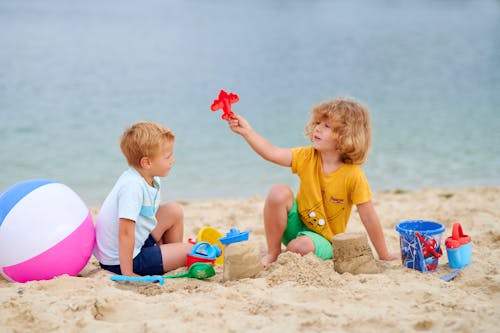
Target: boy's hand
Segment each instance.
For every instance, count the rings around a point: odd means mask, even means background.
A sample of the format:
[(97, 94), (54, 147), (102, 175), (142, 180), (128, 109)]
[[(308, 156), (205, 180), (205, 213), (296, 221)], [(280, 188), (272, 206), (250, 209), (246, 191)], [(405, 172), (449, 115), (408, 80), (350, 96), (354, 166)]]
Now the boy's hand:
[(382, 260), (389, 261), (401, 259), (401, 257), (399, 253), (393, 252), (395, 253), (388, 253), (384, 256), (380, 256), (381, 261)]
[(228, 119), (227, 121), (232, 131), (243, 136), (252, 130), (252, 129), (248, 122), (242, 116), (238, 115), (235, 114), (232, 118)]

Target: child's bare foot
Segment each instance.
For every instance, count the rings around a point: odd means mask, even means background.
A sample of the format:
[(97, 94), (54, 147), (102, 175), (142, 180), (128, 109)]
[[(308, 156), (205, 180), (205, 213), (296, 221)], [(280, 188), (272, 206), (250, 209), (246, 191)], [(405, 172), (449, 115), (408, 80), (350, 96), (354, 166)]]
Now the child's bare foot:
[(269, 265), (277, 260), (278, 254), (274, 255), (275, 254), (271, 254), (267, 253), (262, 259), (262, 263), (265, 270), (269, 267)]

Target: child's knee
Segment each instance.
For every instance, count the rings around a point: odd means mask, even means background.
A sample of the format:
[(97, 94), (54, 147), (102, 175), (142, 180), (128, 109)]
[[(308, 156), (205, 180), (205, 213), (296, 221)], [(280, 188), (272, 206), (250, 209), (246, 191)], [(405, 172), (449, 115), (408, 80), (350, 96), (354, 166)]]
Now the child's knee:
[(266, 201), (269, 204), (280, 204), (289, 203), (289, 201), (293, 200), (293, 193), (289, 187), (285, 185), (274, 185), (269, 191), (267, 196)]
[(163, 218), (167, 217), (170, 219), (182, 221), (184, 216), (184, 214), (183, 207), (179, 204), (175, 202), (171, 202), (160, 205), (160, 206), (157, 213), (157, 217), (159, 220)]
[(292, 240), (287, 246), (287, 250), (291, 252), (298, 253), (302, 255), (305, 255), (309, 253), (314, 253), (315, 251), (315, 247), (313, 242), (309, 237), (305, 236), (301, 236)]

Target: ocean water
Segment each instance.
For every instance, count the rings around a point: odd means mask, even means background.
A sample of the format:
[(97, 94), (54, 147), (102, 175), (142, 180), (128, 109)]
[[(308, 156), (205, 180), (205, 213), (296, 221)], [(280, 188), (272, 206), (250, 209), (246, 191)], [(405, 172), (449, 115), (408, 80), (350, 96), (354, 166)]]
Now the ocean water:
[(371, 111), (375, 143), (364, 168), (373, 190), (500, 185), (500, 2), (495, 0), (475, 1), (455, 0), (393, 1), (265, 0), (79, 1), (50, 0), (46, 1), (2, 0), (0, 6), (0, 192), (19, 181), (34, 178), (55, 179), (71, 187), (90, 205), (99, 206), (118, 177), (127, 167), (119, 149), (118, 138), (126, 127), (140, 119), (164, 123), (176, 133), (175, 165), (169, 176), (163, 179), (163, 199), (183, 200), (264, 195), (273, 183), (285, 183), (295, 188), (299, 182), (289, 169), (272, 165), (258, 157), (209, 107), (221, 88), (237, 93), (241, 99), (233, 108), (248, 119), (256, 130), (278, 146), (289, 147), (309, 144), (303, 133), (312, 105), (337, 96), (351, 96), (367, 104)]

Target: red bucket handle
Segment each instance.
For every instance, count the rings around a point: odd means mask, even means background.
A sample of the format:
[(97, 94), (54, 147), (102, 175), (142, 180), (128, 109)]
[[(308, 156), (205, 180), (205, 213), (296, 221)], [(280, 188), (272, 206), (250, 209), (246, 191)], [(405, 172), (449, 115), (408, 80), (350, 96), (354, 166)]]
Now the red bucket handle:
[(455, 247), (459, 247), (461, 245), (469, 243), (471, 240), (471, 236), (467, 235), (464, 234), (460, 223), (454, 223), (452, 227), (452, 232), (451, 239), (454, 241), (458, 242)]
[(463, 244), (470, 242), (471, 238), (469, 235), (465, 235), (462, 230), (461, 224), (459, 223), (454, 223), (453, 226), (452, 234), (452, 238), (455, 240), (461, 240), (459, 241)]
[(454, 223), (452, 227), (452, 239), (457, 240), (464, 236), (461, 225), (460, 223)]

